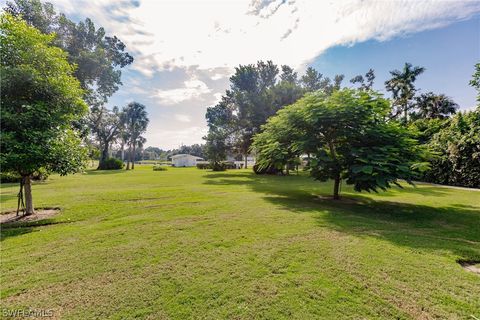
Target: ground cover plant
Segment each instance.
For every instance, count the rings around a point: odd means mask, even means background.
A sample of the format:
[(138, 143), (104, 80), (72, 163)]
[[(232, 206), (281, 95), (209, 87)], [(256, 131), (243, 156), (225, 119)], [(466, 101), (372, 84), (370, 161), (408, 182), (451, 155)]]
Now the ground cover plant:
[[(193, 168), (170, 168), (162, 172), (152, 171), (152, 165), (139, 165), (136, 171), (90, 171), (66, 177), (52, 176), (45, 182), (33, 182), (37, 207), (61, 207), (61, 213), (46, 220), (2, 226), (1, 310), (31, 309), (52, 311), (55, 318), (148, 319), (222, 318), (251, 319), (367, 318), (430, 319), (466, 319), (480, 316), (480, 276), (463, 268), (456, 260), (478, 261), (480, 257), (480, 191), (420, 184), (415, 188), (409, 185), (376, 194), (356, 193), (350, 186), (342, 186), (343, 199), (336, 202), (321, 196), (331, 195), (332, 182), (317, 182), (303, 174), (286, 176), (255, 175), (250, 169), (215, 172)], [(2, 212), (16, 208), (17, 184), (3, 184), (1, 191)]]

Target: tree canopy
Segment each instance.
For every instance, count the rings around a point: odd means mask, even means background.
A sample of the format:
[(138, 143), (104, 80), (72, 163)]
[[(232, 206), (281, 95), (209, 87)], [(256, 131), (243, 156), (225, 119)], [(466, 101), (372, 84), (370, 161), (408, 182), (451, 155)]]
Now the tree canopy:
[(82, 98), (83, 92), (78, 81), (74, 76), (75, 69), (67, 60), (67, 53), (52, 44), (55, 35), (46, 35), (28, 25), (24, 21), (5, 13), (0, 16), (0, 41), (2, 45), (0, 50), (1, 66), (1, 147), (2, 151), (0, 163), (3, 170), (18, 172), (22, 177), (22, 182), (25, 186), (27, 204), (26, 213), (31, 214), (34, 210), (30, 192), (30, 176), (41, 168), (64, 175), (78, 171), (81, 167), (85, 158), (85, 150), (81, 145), (79, 133), (73, 129), (72, 123), (85, 115), (88, 109)]
[(96, 28), (93, 22), (88, 18), (78, 23), (73, 22), (62, 13), (57, 14), (51, 3), (43, 3), (39, 0), (16, 0), (8, 1), (4, 10), (14, 16), (20, 17), (30, 25), (47, 34), (56, 34), (50, 42), (68, 53), (67, 58), (70, 63), (77, 66), (73, 75), (79, 80), (84, 93), (84, 99), (91, 107), (98, 107), (105, 103), (112, 94), (116, 92), (121, 84), (121, 73), (120, 69), (132, 63), (134, 58), (127, 52), (125, 44), (116, 36), (107, 36), (103, 27)]
[(269, 119), (262, 132), (255, 136), (253, 147), (257, 154), (258, 165), (265, 167), (284, 165), (296, 157), (310, 155), (308, 169), (312, 177), (319, 180), (333, 179), (335, 183), (334, 188), (334, 198), (339, 199), (339, 187), (342, 180), (354, 185), (356, 191), (374, 191), (388, 188), (392, 184), (398, 184), (397, 179), (405, 179), (409, 183), (416, 173), (414, 169), (422, 167), (417, 164), (423, 155), (415, 141), (405, 128), (393, 121), (386, 120), (391, 108), (388, 101), (375, 92), (349, 89), (335, 90), (330, 96), (322, 91), (307, 95), (294, 104), (279, 111), (277, 115)]

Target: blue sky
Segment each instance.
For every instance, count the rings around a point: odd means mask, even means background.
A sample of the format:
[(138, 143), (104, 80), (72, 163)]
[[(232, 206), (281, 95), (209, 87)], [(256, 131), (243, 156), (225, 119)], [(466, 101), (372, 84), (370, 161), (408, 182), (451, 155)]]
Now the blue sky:
[(370, 40), (350, 46), (337, 46), (329, 49), (314, 60), (310, 65), (330, 77), (338, 73), (345, 74), (347, 80), (358, 74), (364, 74), (370, 67), (375, 70), (377, 78), (374, 86), (377, 90), (385, 92), (383, 84), (388, 78), (390, 70), (401, 68), (405, 62), (425, 67), (426, 71), (419, 77), (416, 83), (418, 89), (422, 92), (432, 91), (436, 93), (443, 93), (451, 97), (463, 109), (469, 109), (475, 106), (476, 91), (468, 84), (473, 73), (473, 67), (475, 63), (480, 62), (480, 20), (478, 15), (464, 21), (460, 21), (441, 28), (394, 38), (388, 41), (382, 41)]
[[(480, 61), (480, 1), (422, 0), (393, 0), (389, 1), (367, 0), (207, 0), (50, 0), (58, 10), (76, 21), (89, 16), (96, 25), (104, 27), (108, 35), (116, 35), (127, 45), (127, 49), (135, 58), (134, 64), (122, 70), (123, 87), (109, 100), (108, 106), (123, 106), (134, 100), (145, 104), (151, 120), (146, 134), (147, 144), (165, 149), (174, 148), (182, 144), (200, 143), (207, 130), (204, 116), (207, 107), (215, 104), (228, 87), (228, 78), (239, 64), (254, 63), (258, 60), (272, 60), (279, 65), (287, 64), (295, 68), (301, 75), (309, 64), (328, 76), (343, 73), (346, 77), (345, 85), (350, 85), (348, 79), (374, 68), (377, 76), (375, 88), (382, 91), (390, 70), (401, 68), (406, 61), (427, 68), (426, 72), (418, 78), (417, 86), (424, 92), (431, 91), (451, 96), (464, 110), (475, 105), (475, 92), (468, 84), (475, 63)], [(5, 0), (0, 0), (3, 8)]]

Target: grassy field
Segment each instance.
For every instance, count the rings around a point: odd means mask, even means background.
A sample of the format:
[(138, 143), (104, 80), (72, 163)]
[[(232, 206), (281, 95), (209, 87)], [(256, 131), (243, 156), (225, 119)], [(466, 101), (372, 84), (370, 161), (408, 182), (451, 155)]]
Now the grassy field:
[[(350, 200), (338, 202), (317, 197), (330, 194), (332, 184), (316, 182), (304, 176), (257, 176), (246, 170), (217, 173), (190, 168), (155, 172), (147, 165), (136, 167), (135, 171), (100, 172), (94, 171), (67, 177), (52, 176), (47, 182), (34, 185), (34, 200), (37, 207), (62, 207), (62, 213), (51, 219), (16, 228), (4, 227), (1, 233), (1, 311), (20, 309), (51, 310), (55, 319), (302, 319), (471, 319), (480, 318), (480, 276), (464, 270), (456, 261), (460, 259), (480, 259), (480, 192), (426, 185), (396, 189), (380, 194), (357, 194), (344, 185), (342, 192)], [(2, 185), (1, 200), (3, 212), (16, 206), (17, 185)]]

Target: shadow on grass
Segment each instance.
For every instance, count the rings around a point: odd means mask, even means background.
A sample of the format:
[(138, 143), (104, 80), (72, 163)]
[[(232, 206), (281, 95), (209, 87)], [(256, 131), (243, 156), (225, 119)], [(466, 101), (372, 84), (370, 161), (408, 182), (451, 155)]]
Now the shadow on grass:
[(1, 230), (0, 235), (0, 241), (3, 241), (8, 238), (25, 234), (39, 231), (39, 227), (54, 225), (59, 224), (70, 223), (70, 221), (57, 221), (54, 219), (44, 219), (40, 220), (26, 222), (16, 222), (2, 223), (0, 226)]
[(105, 170), (91, 169), (93, 170), (89, 170), (85, 171), (87, 175), (108, 175), (119, 174), (127, 171), (123, 169), (109, 170)]
[[(319, 225), (359, 237), (374, 237), (383, 239), (402, 246), (432, 250), (447, 250), (464, 259), (480, 259), (480, 209), (474, 206), (457, 204), (447, 205), (443, 207), (433, 207), (420, 204), (394, 202), (385, 200), (374, 200), (360, 193), (354, 194), (348, 193), (343, 200), (337, 201), (319, 196), (322, 191), (330, 191), (331, 185), (323, 184), (323, 189), (319, 188), (320, 183), (310, 180), (304, 177), (260, 176), (248, 173), (229, 174), (225, 173), (207, 174), (208, 180), (204, 183), (212, 185), (244, 185), (256, 192), (263, 193), (265, 200), (294, 212), (307, 213), (317, 213), (317, 221)], [(442, 197), (443, 191), (438, 191), (433, 187), (426, 192), (423, 188), (415, 188), (402, 189), (404, 193), (419, 192), (425, 195)]]

